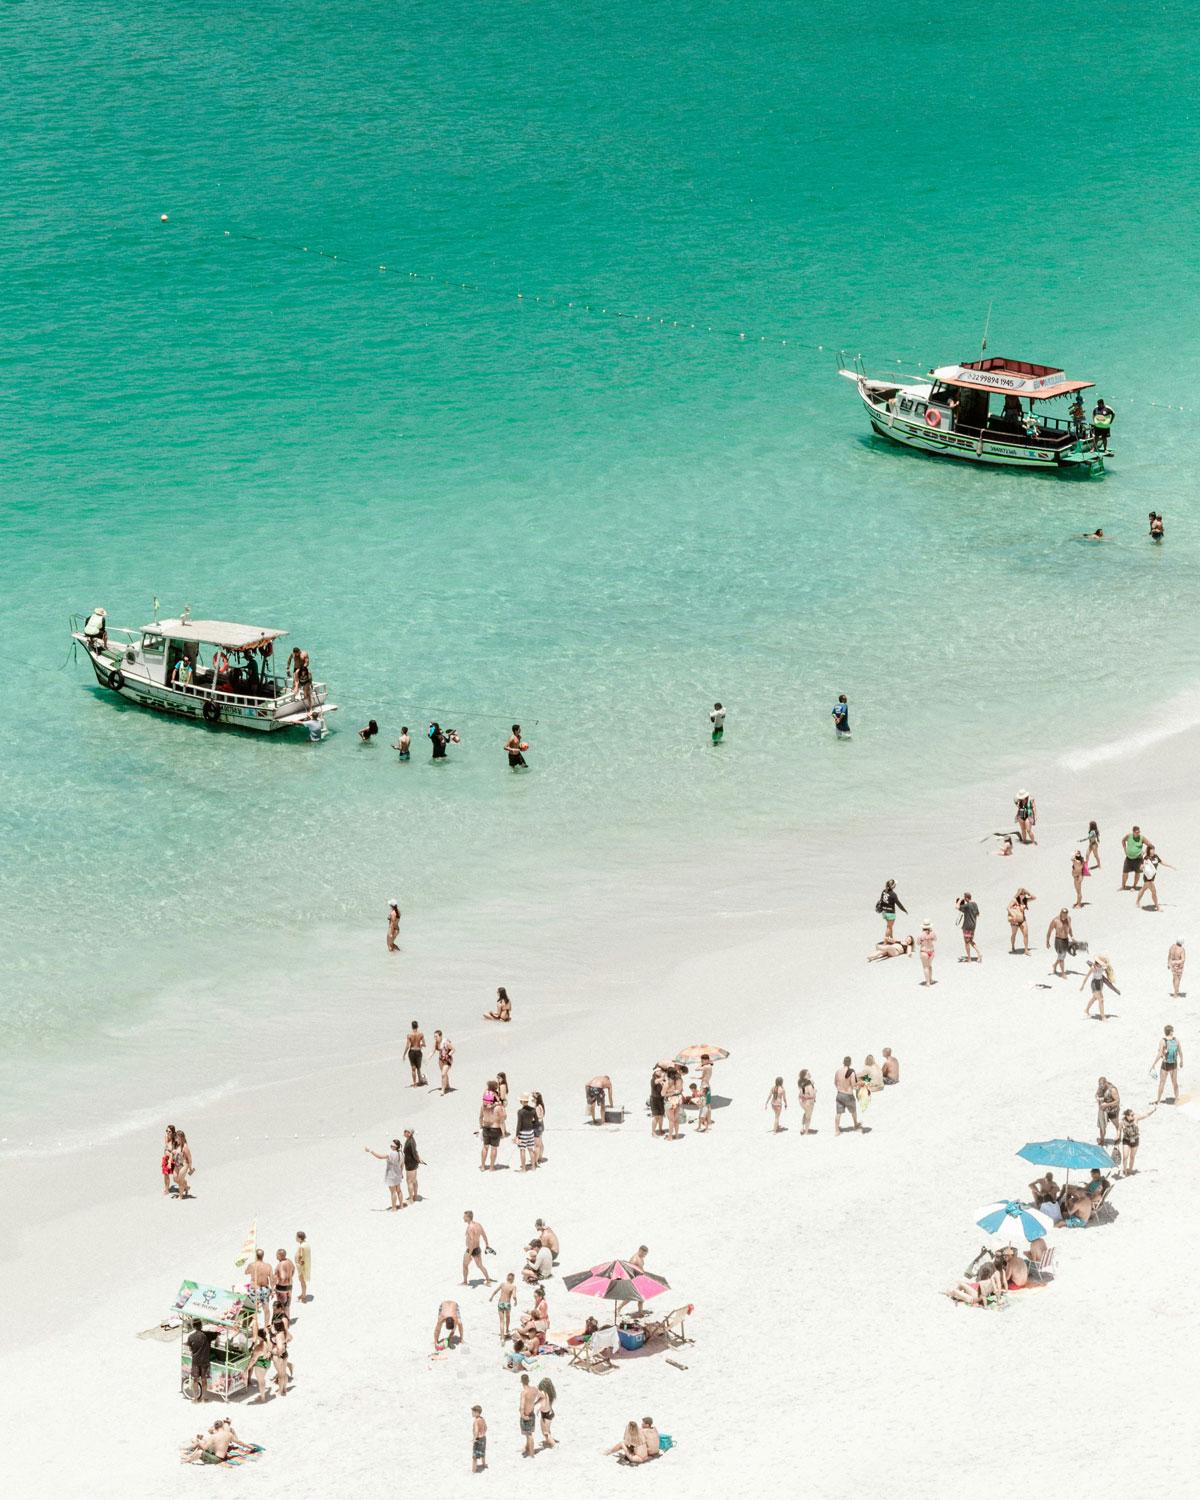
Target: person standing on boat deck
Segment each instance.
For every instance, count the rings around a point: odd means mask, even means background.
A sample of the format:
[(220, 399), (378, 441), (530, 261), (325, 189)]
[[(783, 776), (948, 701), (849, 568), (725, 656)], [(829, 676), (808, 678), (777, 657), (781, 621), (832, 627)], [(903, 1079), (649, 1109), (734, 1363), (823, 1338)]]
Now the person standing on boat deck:
[(1024, 413), (1018, 396), (1010, 393), (1005, 395), (1002, 416), (1003, 422), (1007, 425), (1015, 424), (1019, 430), (1023, 422)]
[(1098, 397), (1096, 405), (1093, 409), (1092, 418), (1092, 426), (1098, 448), (1107, 452), (1109, 434), (1115, 415), (1114, 410), (1107, 405), (1102, 397)]
[(947, 401), (947, 405), (949, 412), (949, 425), (951, 431), (955, 431), (957, 427), (957, 420), (959, 405), (959, 398), (955, 395), (951, 395)]
[(834, 720), (835, 731), (839, 737), (848, 737), (850, 733), (848, 702), (846, 694), (839, 694), (837, 702), (831, 712)]
[(1075, 400), (1069, 409), (1068, 416), (1074, 426), (1076, 436), (1081, 438), (1085, 435), (1086, 427), (1086, 412), (1081, 395), (1077, 394)]
[(511, 734), (505, 743), (504, 748), (507, 754), (509, 767), (514, 771), (523, 767), (528, 768), (522, 752), (526, 747), (521, 739), (520, 724), (513, 724)]

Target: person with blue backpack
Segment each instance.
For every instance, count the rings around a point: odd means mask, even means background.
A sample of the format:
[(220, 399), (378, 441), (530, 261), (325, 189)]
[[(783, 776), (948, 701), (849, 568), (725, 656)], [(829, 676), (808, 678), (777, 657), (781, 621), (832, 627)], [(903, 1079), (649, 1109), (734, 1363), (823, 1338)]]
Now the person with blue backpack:
[(1158, 1085), (1156, 1103), (1161, 1102), (1165, 1085), (1169, 1078), (1172, 1087), (1174, 1104), (1178, 1102), (1178, 1070), (1184, 1064), (1181, 1044), (1174, 1034), (1173, 1026), (1167, 1023), (1164, 1027), (1164, 1034), (1160, 1040), (1154, 1066), (1158, 1073)]

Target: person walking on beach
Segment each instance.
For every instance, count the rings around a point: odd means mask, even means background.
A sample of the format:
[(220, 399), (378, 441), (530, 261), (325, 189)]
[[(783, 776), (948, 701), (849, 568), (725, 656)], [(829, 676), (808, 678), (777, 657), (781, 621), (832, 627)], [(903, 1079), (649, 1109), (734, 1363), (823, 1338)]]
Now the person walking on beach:
[(1153, 845), (1147, 841), (1141, 867), (1141, 885), (1137, 892), (1135, 905), (1141, 908), (1143, 897), (1149, 892), (1151, 899), (1150, 909), (1156, 912), (1160, 909), (1156, 886), (1156, 878), (1162, 862), (1159, 858)]
[(307, 1237), (305, 1231), (297, 1231), (295, 1236), (297, 1242), (294, 1257), (297, 1277), (300, 1283), (300, 1302), (305, 1303), (309, 1300), (308, 1293), (308, 1283), (311, 1278), (311, 1249), (307, 1241)]
[(884, 940), (889, 942), (893, 940), (893, 931), (897, 910), (907, 912), (896, 891), (894, 879), (887, 879), (876, 905), (876, 912), (883, 917), (885, 924)]
[(531, 1385), (528, 1373), (523, 1373), (520, 1377), (520, 1387), (518, 1403), (519, 1426), (524, 1442), (522, 1457), (534, 1457), (535, 1414), (539, 1404), (539, 1392)]
[(853, 1131), (862, 1130), (858, 1120), (856, 1095), (858, 1080), (850, 1056), (845, 1056), (841, 1067), (835, 1073), (835, 1136), (840, 1136), (842, 1132), (841, 1120), (843, 1113), (850, 1112)]
[(1023, 952), (1028, 956), (1030, 952), (1028, 925), (1028, 906), (1036, 898), (1022, 886), (1017, 891), (1008, 906), (1007, 913), (1010, 929), (1010, 953), (1017, 953), (1016, 939), (1019, 933), (1023, 940)]
[(435, 1036), (435, 1052), (439, 1068), (442, 1094), (444, 1096), (451, 1092), (450, 1073), (454, 1058), (454, 1044), (447, 1038), (443, 1040), (438, 1032)]
[(1070, 913), (1066, 908), (1061, 908), (1057, 916), (1052, 919), (1047, 929), (1045, 945), (1048, 949), (1053, 939), (1056, 956), (1051, 974), (1066, 978), (1066, 960), (1073, 937)]
[(364, 1147), (364, 1151), (379, 1160), (385, 1161), (385, 1185), (388, 1189), (390, 1201), (388, 1211), (393, 1211), (407, 1207), (403, 1195), (403, 1151), (401, 1141), (395, 1138), (391, 1144), (391, 1150), (385, 1153), (378, 1153), (369, 1147)]
[(652, 1072), (650, 1083), (649, 1102), (652, 1136), (661, 1136), (664, 1132), (664, 1122), (666, 1111), (664, 1087), (665, 1083), (665, 1074), (661, 1066), (656, 1065)]
[(1093, 872), (1101, 868), (1100, 857), (1100, 832), (1096, 820), (1089, 820), (1087, 842), (1087, 858), (1089, 870)]
[(1178, 1104), (1178, 1071), (1183, 1065), (1182, 1045), (1175, 1036), (1173, 1026), (1169, 1024), (1164, 1027), (1164, 1033), (1160, 1041), (1153, 1067), (1158, 1069), (1158, 1086), (1155, 1104), (1161, 1103), (1165, 1085), (1169, 1079), (1172, 1089), (1172, 1103)]
[(1180, 985), (1186, 959), (1183, 939), (1177, 939), (1169, 948), (1167, 961), (1172, 980), (1172, 997), (1177, 998), (1181, 997)]
[(1104, 1007), (1104, 987), (1111, 988), (1114, 994), (1121, 995), (1113, 981), (1111, 964), (1108, 958), (1099, 954), (1089, 965), (1080, 988), (1091, 985), (1091, 995), (1085, 1009), (1085, 1015), (1090, 1015), (1093, 1006), (1099, 1004), (1099, 1018), (1102, 1022), (1107, 1019)]
[(516, 1296), (515, 1273), (509, 1272), (503, 1281), (497, 1284), (488, 1301), (499, 1299), (498, 1304), (500, 1339), (502, 1343), (509, 1337), (512, 1311), (515, 1305)]
[(410, 1031), (405, 1039), (412, 1080), (410, 1087), (423, 1086), (427, 1083), (422, 1071), (423, 1053), (425, 1039), (418, 1023), (415, 1019), (410, 1022)]
[(1018, 837), (1022, 844), (1036, 844), (1035, 828), (1037, 817), (1036, 801), (1024, 789), (1016, 794), (1015, 802)]
[(1099, 1076), (1095, 1097), (1097, 1109), (1097, 1122), (1099, 1133), (1096, 1143), (1103, 1146), (1107, 1143), (1108, 1129), (1111, 1123), (1115, 1142), (1119, 1140), (1120, 1096), (1117, 1087), (1104, 1076)]
[(176, 1130), (174, 1181), (177, 1189), (176, 1202), (191, 1197), (188, 1180), (195, 1170), (192, 1155), (184, 1130)]
[(472, 1435), (471, 1470), (472, 1474), (483, 1472), (487, 1467), (486, 1459), (487, 1427), (480, 1404), (471, 1407), (472, 1415)]
[(921, 983), (922, 988), (931, 986), (936, 982), (933, 978), (933, 963), (936, 947), (936, 935), (933, 930), (931, 922), (927, 920), (922, 925), (922, 929), (918, 941), (918, 949), (925, 977)]
[(727, 711), (719, 701), (714, 703), (713, 708), (709, 715), (711, 727), (711, 740), (713, 745), (718, 745), (723, 741), (725, 719)]
[(816, 1094), (815, 1085), (808, 1069), (801, 1069), (798, 1076), (797, 1085), (798, 1102), (802, 1110), (802, 1122), (801, 1135), (811, 1134), (811, 1120), (815, 1104)]
[(399, 951), (396, 941), (401, 918), (401, 912), (398, 902), (394, 900), (389, 903), (387, 923), (386, 942), (387, 952), (394, 952)]
[(849, 737), (851, 732), (849, 718), (848, 702), (846, 694), (840, 694), (836, 703), (831, 712), (834, 722), (835, 732), (839, 738)]
[(175, 1170), (176, 1130), (173, 1125), (168, 1124), (165, 1130), (160, 1165), (163, 1186), (162, 1190), (164, 1196), (170, 1196), (173, 1175)]
[(776, 1078), (764, 1105), (764, 1109), (770, 1106), (774, 1115), (774, 1121), (772, 1133), (780, 1133), (782, 1129), (780, 1117), (782, 1110), (787, 1108), (786, 1093), (782, 1076)]
[(1121, 890), (1127, 890), (1130, 875), (1132, 874), (1135, 890), (1139, 880), (1146, 843), (1143, 839), (1139, 825), (1133, 825), (1131, 831), (1123, 836), (1122, 843), (1124, 854), (1122, 874)]
[(1073, 854), (1071, 864), (1071, 874), (1076, 898), (1073, 909), (1081, 909), (1084, 905), (1082, 894), (1082, 881), (1089, 874), (1089, 870), (1086, 858), (1078, 848)]
[(1156, 1103), (1143, 1113), (1137, 1114), (1129, 1107), (1122, 1112), (1120, 1135), (1121, 1163), (1120, 1176), (1127, 1177), (1134, 1174), (1134, 1165), (1140, 1143), (1139, 1123), (1150, 1116), (1158, 1107)]
[(979, 908), (968, 891), (963, 893), (956, 903), (960, 916), (964, 946), (964, 957), (962, 962), (972, 962), (972, 952), (974, 952), (974, 961), (981, 961), (982, 955), (975, 938), (976, 928), (979, 915)]
[(552, 1437), (552, 1425), (555, 1415), (556, 1390), (553, 1383), (548, 1376), (538, 1382), (539, 1404), (538, 1408), (543, 1450), (557, 1446), (557, 1442)]
[(402, 726), (398, 740), (392, 747), (398, 752), (398, 759), (402, 762), (409, 761), (411, 753), (411, 738), (408, 726)]
[(485, 1285), (491, 1285), (493, 1281), (486, 1269), (483, 1260), (483, 1251), (491, 1249), (484, 1227), (474, 1219), (473, 1211), (464, 1211), (465, 1235), (465, 1250), (462, 1269), (464, 1286), (470, 1285), (468, 1278), (468, 1269), (473, 1261), (484, 1277)]
[(528, 768), (523, 752), (528, 746), (521, 738), (520, 724), (513, 724), (511, 733), (504, 745), (504, 749), (507, 755), (509, 768), (515, 771), (521, 768)]

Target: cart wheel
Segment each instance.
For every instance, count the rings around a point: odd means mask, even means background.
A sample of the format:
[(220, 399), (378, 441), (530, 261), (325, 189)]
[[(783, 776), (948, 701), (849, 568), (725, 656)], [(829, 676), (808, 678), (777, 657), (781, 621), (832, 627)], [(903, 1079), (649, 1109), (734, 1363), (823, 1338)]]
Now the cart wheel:
[(115, 669), (109, 672), (107, 679), (107, 686), (112, 690), (116, 692), (120, 692), (123, 686), (125, 680), (122, 673), (119, 669)]

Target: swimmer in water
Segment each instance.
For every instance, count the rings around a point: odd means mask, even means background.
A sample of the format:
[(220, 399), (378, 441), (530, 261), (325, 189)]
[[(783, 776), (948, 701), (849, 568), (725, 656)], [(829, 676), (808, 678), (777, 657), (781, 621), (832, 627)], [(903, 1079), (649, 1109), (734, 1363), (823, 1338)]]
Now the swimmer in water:
[(391, 747), (398, 752), (398, 758), (402, 761), (410, 760), (411, 741), (408, 726), (402, 726), (398, 741)]
[(359, 740), (365, 743), (369, 743), (379, 732), (378, 724), (375, 720), (371, 719), (366, 726), (358, 731)]
[(1107, 540), (1104, 533), (1103, 529), (1098, 527), (1094, 532), (1081, 535), (1081, 539), (1088, 540), (1097, 540), (1102, 541)]

